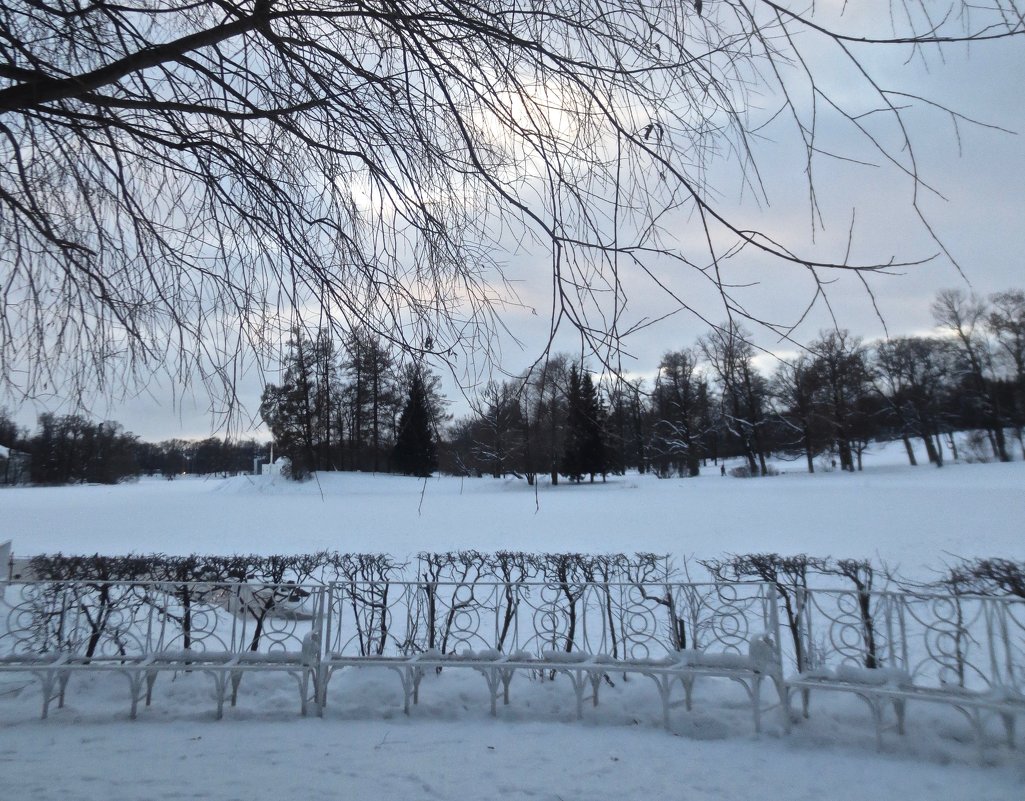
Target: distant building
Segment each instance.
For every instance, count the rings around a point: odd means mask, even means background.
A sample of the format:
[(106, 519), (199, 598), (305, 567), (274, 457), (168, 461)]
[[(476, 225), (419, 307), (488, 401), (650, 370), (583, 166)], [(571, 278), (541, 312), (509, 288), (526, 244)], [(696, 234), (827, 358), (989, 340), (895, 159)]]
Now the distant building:
[(286, 470), (291, 464), (290, 459), (285, 456), (281, 456), (272, 463), (268, 463), (262, 466), (262, 474), (274, 477), (281, 475), (283, 470)]

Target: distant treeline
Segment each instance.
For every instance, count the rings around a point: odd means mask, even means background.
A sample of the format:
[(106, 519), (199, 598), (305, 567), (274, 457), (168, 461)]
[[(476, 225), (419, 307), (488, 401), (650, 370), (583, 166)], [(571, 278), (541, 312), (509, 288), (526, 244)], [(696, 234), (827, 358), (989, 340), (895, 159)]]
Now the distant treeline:
[[(539, 475), (576, 481), (634, 469), (663, 476), (696, 475), (710, 462), (741, 456), (744, 464), (731, 470), (736, 475), (768, 475), (770, 456), (802, 460), (813, 473), (817, 464), (852, 471), (861, 469), (863, 455), (874, 440), (902, 440), (911, 464), (917, 464), (914, 442), (921, 443), (930, 462), (940, 467), (946, 460), (1011, 460), (1015, 448), (1025, 457), (1025, 291), (1009, 290), (983, 300), (954, 289), (939, 293), (932, 308), (940, 335), (891, 338), (868, 346), (846, 330), (825, 331), (793, 358), (773, 363), (751, 344), (751, 335), (732, 321), (712, 329), (692, 346), (665, 352), (652, 380), (627, 380), (557, 353), (521, 376), (486, 384), (471, 402), (473, 413), (443, 427), (445, 402), (433, 377), (427, 406), (431, 432), (440, 439), (437, 463), (443, 472), (464, 475), (520, 476), (532, 483)], [(283, 384), (266, 388), (260, 409), (280, 449), (302, 470), (388, 470), (397, 434), (398, 413), (415, 369), (401, 364), (382, 339), (353, 332), (337, 339), (324, 329), (312, 337), (295, 334), (283, 365)]]
[[(942, 335), (895, 337), (869, 345), (846, 330), (826, 330), (793, 358), (771, 362), (751, 344), (751, 336), (732, 321), (713, 328), (692, 346), (665, 352), (652, 381), (596, 380), (597, 398), (584, 398), (583, 410), (603, 444), (583, 469), (566, 470), (581, 428), (574, 424), (575, 386), (591, 380), (579, 363), (558, 355), (525, 377), (488, 385), (477, 399), (477, 413), (453, 425), (450, 436), (451, 469), (498, 475), (570, 475), (649, 470), (661, 476), (697, 476), (703, 466), (726, 457), (743, 457), (743, 465), (731, 471), (736, 475), (757, 476), (770, 474), (769, 455), (803, 461), (810, 473), (819, 465), (853, 471), (861, 468), (863, 454), (874, 441), (903, 441), (911, 465), (917, 464), (914, 442), (921, 443), (930, 462), (940, 467), (945, 460), (1010, 461), (1016, 452), (1025, 458), (1025, 291), (1013, 290), (992, 295), (987, 301), (952, 289), (939, 293), (931, 309)], [(972, 432), (956, 439), (955, 432)]]
[[(957, 290), (940, 291), (931, 308), (941, 334), (892, 338), (867, 345), (846, 330), (826, 330), (793, 358), (772, 362), (751, 344), (751, 335), (732, 321), (712, 329), (692, 346), (665, 352), (651, 380), (628, 380), (557, 353), (521, 376), (485, 385), (471, 401), (472, 413), (452, 422), (437, 378), (421, 363), (404, 362), (383, 339), (355, 331), (338, 338), (325, 329), (310, 337), (297, 330), (288, 345), (280, 385), (267, 385), (259, 409), (274, 439), (275, 454), (289, 457), (291, 477), (300, 478), (316, 470), (355, 470), (426, 475), (436, 469), (456, 475), (520, 476), (533, 484), (538, 476), (576, 481), (635, 470), (663, 476), (695, 476), (710, 463), (740, 456), (742, 463), (729, 472), (740, 477), (769, 475), (769, 457), (800, 460), (811, 473), (821, 466), (855, 472), (872, 442), (902, 440), (910, 463), (916, 465), (915, 442), (922, 446), (929, 462), (1025, 459), (1025, 290), (1010, 290), (981, 299)], [(0, 483), (112, 482), (143, 474), (231, 474), (252, 470), (254, 457), (266, 458), (267, 449), (255, 441), (174, 440), (145, 444), (113, 422), (94, 423), (78, 416), (41, 415), (37, 434), (23, 432), (0, 410), (0, 444), (19, 452), (0, 462)]]
[(216, 437), (199, 440), (172, 439), (157, 443), (144, 442), (114, 421), (96, 423), (78, 415), (40, 415), (36, 432), (31, 434), (18, 428), (4, 411), (0, 409), (0, 444), (11, 451), (6, 457), (0, 456), (0, 483), (27, 483), (47, 485), (78, 483), (111, 484), (143, 475), (162, 475), (168, 478), (186, 474), (202, 475), (213, 474), (232, 475), (253, 470), (254, 457), (267, 453), (267, 446), (254, 440), (226, 441)]

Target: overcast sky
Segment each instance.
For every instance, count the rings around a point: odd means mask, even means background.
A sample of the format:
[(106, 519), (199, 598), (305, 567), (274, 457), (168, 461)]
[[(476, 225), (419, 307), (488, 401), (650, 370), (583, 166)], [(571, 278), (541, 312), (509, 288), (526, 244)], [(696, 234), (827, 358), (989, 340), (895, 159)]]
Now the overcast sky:
[[(939, 289), (958, 285), (982, 295), (1025, 284), (1025, 49), (1018, 38), (972, 49), (948, 50), (945, 62), (933, 58), (927, 71), (917, 62), (905, 65), (897, 52), (872, 63), (887, 83), (932, 98), (972, 118), (1015, 132), (1007, 133), (965, 125), (955, 128), (947, 114), (914, 112), (908, 116), (921, 174), (945, 199), (922, 193), (921, 203), (936, 231), (962, 266), (964, 279), (945, 257), (895, 275), (871, 277), (874, 300), (855, 277), (842, 277), (827, 288), (837, 324), (868, 340), (885, 336), (928, 332), (932, 327), (930, 301)], [(826, 230), (816, 236), (823, 250), (845, 241), (854, 209), (855, 258), (922, 257), (937, 250), (916, 227), (911, 207), (911, 186), (880, 169), (858, 169), (824, 158), (815, 165), (821, 186), (830, 190), (819, 198), (827, 215)], [(762, 208), (741, 195), (728, 163), (713, 178), (719, 185), (725, 207), (744, 220), (798, 244), (809, 242), (811, 227), (801, 163), (783, 132), (777, 140), (769, 128), (759, 158), (771, 205)], [(145, 440), (209, 436), (222, 419), (201, 391), (184, 390), (155, 381), (137, 397), (111, 402), (99, 398), (88, 411), (93, 416), (116, 420)], [(503, 368), (516, 374), (532, 362), (547, 337), (550, 273), (547, 253), (520, 253), (508, 256), (508, 271), (524, 301), (537, 309), (510, 312), (505, 320), (522, 345), (507, 339), (502, 346)], [(781, 322), (794, 322), (811, 296), (812, 286), (800, 270), (768, 267), (753, 257), (736, 259), (728, 265), (729, 279), (748, 286), (736, 294), (753, 314)], [(623, 368), (637, 374), (652, 374), (663, 352), (692, 345), (708, 325), (683, 312), (626, 339)], [(674, 311), (674, 302), (645, 281), (626, 274), (627, 323), (659, 318)], [(719, 323), (725, 316), (704, 283), (668, 265), (663, 277), (708, 319)], [(795, 332), (795, 339), (808, 342), (833, 321), (822, 303)], [(239, 393), (252, 418), (257, 410), (262, 379), (254, 374), (243, 378)], [(779, 353), (793, 352), (793, 345), (756, 330), (757, 344)], [(849, 132), (824, 130), (823, 134), (860, 155), (864, 148), (849, 139)], [(27, 403), (16, 412), (20, 423), (32, 428), (38, 409)], [(578, 351), (580, 342), (569, 332), (555, 344), (559, 350)], [(456, 414), (467, 412), (455, 385), (447, 384)], [(679, 220), (677, 236), (686, 241), (689, 221)], [(12, 406), (12, 399), (0, 397), (0, 405)], [(50, 404), (57, 413), (75, 411)]]

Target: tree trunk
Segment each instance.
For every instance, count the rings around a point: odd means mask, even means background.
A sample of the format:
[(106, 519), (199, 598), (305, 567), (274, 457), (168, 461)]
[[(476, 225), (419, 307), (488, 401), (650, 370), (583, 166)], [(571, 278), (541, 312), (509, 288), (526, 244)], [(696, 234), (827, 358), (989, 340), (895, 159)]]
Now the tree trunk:
[(994, 438), (995, 453), (1000, 462), (1010, 462), (1011, 458), (1007, 450), (1005, 434), (1002, 423), (998, 420), (994, 426), (993, 430)]
[(911, 467), (912, 466), (917, 466), (917, 462), (911, 441), (908, 435), (906, 433), (902, 434), (902, 438)]
[(841, 470), (854, 472), (854, 463), (852, 450), (850, 442), (841, 437), (837, 439), (837, 449), (840, 461)]
[(951, 451), (953, 460), (956, 462), (958, 461), (958, 455), (956, 443), (952, 432), (947, 434), (948, 441), (948, 445)]
[(374, 381), (372, 389), (373, 393), (372, 404), (372, 427), (373, 449), (372, 457), (373, 463), (373, 473), (379, 472), (380, 442), (380, 416), (379, 399), (380, 377), (375, 374)]

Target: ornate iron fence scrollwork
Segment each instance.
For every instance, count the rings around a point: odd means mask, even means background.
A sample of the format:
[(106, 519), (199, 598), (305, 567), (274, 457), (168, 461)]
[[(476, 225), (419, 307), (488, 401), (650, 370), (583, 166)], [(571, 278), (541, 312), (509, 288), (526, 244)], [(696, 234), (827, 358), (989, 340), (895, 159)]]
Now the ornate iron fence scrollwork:
[(213, 676), (221, 710), (229, 689), (233, 701), (243, 674), (261, 669), (286, 671), (299, 680), (303, 709), (311, 698), (323, 703), (332, 673), (345, 667), (376, 664), (393, 668), (401, 677), (406, 707), (415, 702), (426, 666), (466, 665), (486, 676), (493, 707), (499, 695), (508, 701), (510, 681), (517, 670), (544, 677), (569, 676), (579, 708), (588, 685), (596, 703), (599, 682), (617, 671), (640, 673), (655, 680), (666, 711), (674, 680), (683, 681), (689, 703), (695, 678), (717, 676), (742, 680), (751, 697), (758, 725), (758, 683), (767, 676), (776, 682), (785, 708), (792, 688), (807, 696), (813, 689), (843, 689), (866, 699), (879, 723), (882, 703), (892, 704), (902, 728), (905, 703), (914, 699), (948, 703), (963, 712), (979, 731), (982, 712), (1000, 714), (1013, 741), (1013, 720), (1025, 713), (1025, 598), (868, 590), (866, 582), (844, 590), (793, 588), (784, 598), (775, 582), (675, 582), (655, 568), (572, 556), (533, 563), (517, 556), (487, 557), (471, 553), (423, 559), (419, 580), (397, 581), (395, 564), (372, 556), (340, 559), (332, 580), (322, 583), (272, 582), (240, 579), (132, 581), (60, 580), (0, 583), (0, 672), (20, 671), (42, 680), (45, 712), (51, 699), (62, 701), (69, 677), (82, 669), (116, 670), (130, 678), (133, 714), (144, 689), (147, 702), (160, 671), (188, 670)]

